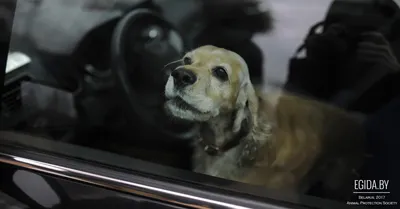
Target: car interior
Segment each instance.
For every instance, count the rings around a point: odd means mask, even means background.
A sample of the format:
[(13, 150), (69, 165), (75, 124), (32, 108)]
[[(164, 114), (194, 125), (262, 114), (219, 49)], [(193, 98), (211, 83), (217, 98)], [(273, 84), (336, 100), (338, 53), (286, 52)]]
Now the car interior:
[[(309, 25), (308, 33), (302, 35), (303, 41), (294, 46), (293, 57), (287, 57), (287, 79), (276, 83), (264, 81), (270, 69), (264, 70), (269, 57), (253, 38), (257, 35), (268, 36), (281, 22), (274, 22), (274, 7), (265, 11), (257, 1), (175, 0), (118, 0), (113, 4), (95, 0), (18, 0), (16, 5), (5, 72), (4, 85), (1, 101), (0, 127), (2, 131), (20, 133), (61, 143), (76, 145), (188, 171), (192, 170), (192, 142), (198, 131), (192, 123), (169, 118), (163, 110), (165, 85), (167, 77), (184, 54), (194, 48), (205, 45), (213, 45), (234, 51), (244, 58), (249, 67), (251, 79), (254, 84), (266, 88), (272, 84), (287, 91), (322, 101), (349, 111), (366, 121), (377, 113), (399, 95), (400, 83), (400, 69), (359, 66), (354, 60), (355, 43), (359, 34), (371, 30), (377, 30), (385, 36), (393, 52), (394, 59), (400, 59), (400, 8), (396, 1), (362, 0), (332, 0), (321, 19), (314, 19), (314, 25)], [(0, 28), (11, 27), (9, 18), (13, 9), (10, 5), (0, 5)], [(331, 33), (330, 28), (337, 23), (344, 25), (345, 29)], [(325, 198), (316, 185), (316, 190), (308, 191), (310, 195)], [(395, 159), (385, 159), (387, 165), (395, 165)], [(390, 58), (385, 57), (377, 61), (385, 64)], [(389, 171), (381, 170), (383, 176), (390, 176)], [(292, 0), (287, 0), (287, 7), (291, 7)], [(305, 56), (299, 56), (304, 50), (308, 51)], [(372, 153), (377, 146), (372, 145)]]

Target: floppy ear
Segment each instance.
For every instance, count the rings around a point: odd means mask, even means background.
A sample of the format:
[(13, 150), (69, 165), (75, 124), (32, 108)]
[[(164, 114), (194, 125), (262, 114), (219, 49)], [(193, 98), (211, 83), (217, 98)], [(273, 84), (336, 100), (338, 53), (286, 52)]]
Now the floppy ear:
[[(237, 98), (235, 107), (235, 111), (233, 114), (234, 119), (233, 120), (233, 125), (232, 130), (234, 134), (239, 133), (239, 131), (246, 131), (241, 128), (247, 129), (251, 129), (253, 120), (251, 108), (252, 104), (252, 98), (253, 92), (251, 86), (251, 84), (247, 83), (240, 89), (240, 90)], [(249, 131), (251, 130), (246, 130)]]
[(252, 117), (252, 115), (250, 111), (248, 103), (245, 104), (247, 105), (243, 108), (238, 110), (234, 113), (235, 120), (234, 118), (233, 133), (234, 134), (236, 138), (237, 137), (242, 138), (248, 135), (251, 130), (253, 126)]

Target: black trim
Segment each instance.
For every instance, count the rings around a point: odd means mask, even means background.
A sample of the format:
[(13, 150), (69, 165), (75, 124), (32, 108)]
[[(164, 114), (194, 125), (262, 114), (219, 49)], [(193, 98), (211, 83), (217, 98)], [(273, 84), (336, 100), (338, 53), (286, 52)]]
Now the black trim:
[[(2, 14), (5, 15), (11, 15), (8, 17), (4, 17), (6, 18), (2, 21), (2, 17), (0, 17), (0, 22), (4, 21), (4, 26), (2, 29), (0, 24), (0, 77), (0, 81), (4, 84), (6, 66), (9, 48), (10, 42), (11, 34), (15, 11), (17, 1), (9, 0), (2, 0), (0, 3), (0, 7), (4, 7), (5, 9), (9, 10), (9, 14)], [(0, 85), (0, 92), (2, 95), (4, 85)], [(1, 103), (1, 96), (0, 98), (0, 105)], [(0, 106), (0, 113), (1, 111), (1, 104)], [(1, 123), (0, 126), (1, 128)]]

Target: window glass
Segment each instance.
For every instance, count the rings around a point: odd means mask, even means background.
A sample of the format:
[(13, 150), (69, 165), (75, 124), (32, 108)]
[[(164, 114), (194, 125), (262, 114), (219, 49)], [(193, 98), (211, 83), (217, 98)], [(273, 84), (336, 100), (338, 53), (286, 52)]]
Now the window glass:
[[(236, 0), (232, 1), (212, 0), (18, 0), (16, 8), (1, 100), (1, 130), (27, 134), (58, 143), (62, 146), (76, 145), (192, 172), (265, 188), (269, 190), (323, 198), (349, 205), (378, 206), (396, 206), (399, 199), (399, 173), (396, 164), (400, 119), (400, 2), (396, 0), (278, 0)], [(11, 24), (11, 9), (0, 5), (0, 28)]]
[(11, 197), (1, 192), (0, 193), (0, 198), (1, 196), (0, 204), (2, 207), (3, 208), (23, 209), (28, 208), (23, 204), (15, 200)]

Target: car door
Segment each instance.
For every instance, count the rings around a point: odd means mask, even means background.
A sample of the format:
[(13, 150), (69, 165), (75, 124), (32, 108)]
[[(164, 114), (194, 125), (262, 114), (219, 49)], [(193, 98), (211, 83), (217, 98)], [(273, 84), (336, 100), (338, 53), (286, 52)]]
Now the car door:
[(134, 208), (176, 209), (187, 208), (176, 205), (138, 196), (139, 195), (128, 194), (107, 189), (71, 180), (64, 179), (53, 175), (49, 175), (44, 173), (31, 170), (26, 168), (5, 163), (1, 163), (0, 168), (2, 175), (0, 186), (1, 190), (0, 195), (4, 208), (50, 208), (54, 209), (61, 208), (87, 208), (91, 207), (96, 208), (119, 208), (123, 209)]

